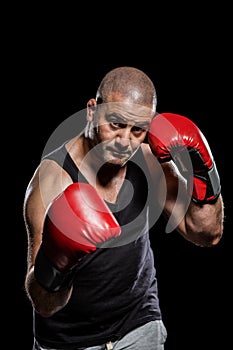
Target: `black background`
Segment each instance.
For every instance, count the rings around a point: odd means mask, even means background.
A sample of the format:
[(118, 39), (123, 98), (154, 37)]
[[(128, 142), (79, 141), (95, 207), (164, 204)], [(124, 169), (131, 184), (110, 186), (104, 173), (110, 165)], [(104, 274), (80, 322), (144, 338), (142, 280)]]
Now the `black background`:
[[(218, 246), (209, 249), (195, 247), (175, 233), (166, 234), (152, 230), (151, 234), (157, 269), (160, 301), (165, 325), (169, 331), (165, 350), (200, 349), (224, 349), (230, 340), (229, 325), (232, 307), (230, 291), (230, 214), (231, 183), (229, 175), (231, 158), (229, 149), (232, 90), (232, 74), (231, 69), (229, 8), (211, 9), (205, 12), (190, 5), (190, 9), (169, 8), (153, 14), (149, 7), (145, 15), (143, 9), (137, 7), (137, 14), (127, 13), (121, 8), (105, 17), (90, 6), (84, 12), (60, 9), (31, 9), (30, 16), (17, 16), (17, 8), (10, 20), (14, 32), (6, 42), (6, 63), (3, 70), (6, 77), (5, 91), (9, 92), (8, 112), (4, 116), (9, 138), (4, 152), (7, 156), (6, 183), (12, 183), (13, 195), (6, 207), (8, 247), (1, 249), (7, 258), (6, 268), (7, 274), (5, 291), (9, 301), (6, 315), (9, 346), (30, 350), (32, 345), (32, 310), (23, 288), (26, 266), (26, 234), (22, 217), (22, 206), (26, 186), (40, 160), (45, 144), (53, 131), (62, 121), (85, 107), (88, 99), (94, 96), (99, 83), (105, 73), (118, 66), (127, 65), (134, 66), (145, 71), (156, 84), (158, 99), (158, 112), (172, 112), (185, 115), (198, 124), (208, 140), (220, 174), (226, 213), (224, 235)], [(85, 22), (80, 24), (82, 16)], [(12, 215), (12, 203), (15, 210)]]

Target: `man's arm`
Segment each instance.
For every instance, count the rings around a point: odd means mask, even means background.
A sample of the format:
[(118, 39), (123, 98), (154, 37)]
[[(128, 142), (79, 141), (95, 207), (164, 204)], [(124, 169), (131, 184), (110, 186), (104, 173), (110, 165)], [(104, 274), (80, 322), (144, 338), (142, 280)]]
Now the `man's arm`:
[[(46, 318), (56, 312), (65, 306), (69, 300), (72, 290), (73, 279), (78, 265), (83, 257), (93, 252), (100, 247), (106, 242), (119, 236), (121, 232), (121, 228), (109, 208), (93, 186), (87, 183), (79, 182), (71, 183), (64, 187), (64, 182), (51, 172), (47, 172), (47, 175), (43, 173), (35, 177), (29, 187), (27, 194), (24, 209), (26, 224), (30, 241), (29, 245), (28, 272), (26, 280), (26, 289), (36, 311)], [(53, 191), (49, 193), (52, 187)]]
[(218, 243), (223, 233), (223, 226), (224, 210), (219, 177), (217, 171), (209, 146), (204, 136), (193, 122), (188, 119), (178, 115), (166, 114), (154, 118), (150, 129), (149, 138), (149, 148), (158, 161), (162, 170), (163, 176), (160, 176), (160, 183), (156, 185), (160, 194), (159, 197), (167, 199), (161, 204), (168, 219), (167, 232), (171, 232), (174, 228), (178, 231), (188, 240), (200, 246), (211, 246)]
[(35, 278), (34, 273), (35, 260), (42, 241), (42, 236), (45, 214), (47, 208), (49, 204), (71, 181), (68, 177), (61, 177), (62, 172), (60, 167), (54, 161), (45, 161), (38, 167), (27, 188), (24, 201), (23, 213), (28, 240), (27, 257), (27, 272), (25, 278), (25, 289), (29, 299), (36, 311), (45, 317), (48, 317), (66, 305), (70, 297), (72, 291), (72, 287), (53, 293), (49, 292), (41, 286)]
[[(168, 219), (167, 232), (170, 232), (175, 229), (186, 239), (197, 245), (206, 247), (216, 245), (221, 238), (223, 231), (223, 220), (224, 216), (223, 209), (223, 202), (221, 193), (215, 203), (207, 204), (199, 204), (191, 200), (188, 191), (186, 182), (177, 169), (171, 162), (161, 164), (164, 173), (164, 177), (159, 186), (159, 191), (163, 192), (166, 187), (166, 200), (164, 206), (164, 212)], [(165, 181), (167, 185), (163, 185)]]

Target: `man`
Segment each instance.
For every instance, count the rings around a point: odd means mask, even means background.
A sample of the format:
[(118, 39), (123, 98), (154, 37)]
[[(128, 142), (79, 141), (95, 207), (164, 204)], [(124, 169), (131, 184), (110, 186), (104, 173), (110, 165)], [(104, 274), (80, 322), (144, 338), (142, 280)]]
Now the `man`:
[(207, 141), (196, 125), (186, 117), (170, 113), (156, 114), (157, 99), (154, 84), (144, 72), (132, 67), (119, 67), (106, 74), (99, 86), (96, 96), (87, 102), (87, 123), (81, 134), (67, 141), (60, 147), (44, 156), (29, 184), (25, 195), (24, 210), (25, 223), (28, 235), (28, 268), (25, 281), (25, 288), (34, 310), (34, 349), (134, 349), (163, 350), (166, 337), (166, 329), (163, 323), (158, 297), (156, 273), (149, 237), (149, 229), (163, 212), (168, 221), (167, 231), (177, 230), (187, 240), (201, 246), (212, 246), (217, 244), (221, 238), (223, 230), (223, 204), (219, 176)]

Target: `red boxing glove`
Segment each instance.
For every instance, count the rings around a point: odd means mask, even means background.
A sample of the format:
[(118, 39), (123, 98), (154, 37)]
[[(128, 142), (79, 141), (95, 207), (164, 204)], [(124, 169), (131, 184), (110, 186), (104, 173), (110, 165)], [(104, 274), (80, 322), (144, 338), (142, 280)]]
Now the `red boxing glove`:
[(110, 239), (118, 237), (121, 232), (120, 227), (112, 213), (106, 204), (98, 194), (94, 187), (85, 183), (74, 183), (67, 187), (52, 203), (49, 207), (46, 214), (43, 231), (43, 238), (36, 260), (34, 272), (37, 280), (44, 288), (50, 291), (56, 291), (63, 287), (67, 287), (71, 283), (74, 269), (82, 257), (93, 252), (105, 242)]
[(206, 139), (198, 127), (190, 120), (186, 117), (177, 114), (167, 113), (157, 114), (152, 121), (148, 135), (148, 141), (153, 153), (161, 163), (172, 160), (174, 161), (180, 171), (188, 181), (189, 190), (193, 200), (198, 203), (214, 203), (220, 194), (221, 189), (219, 176), (217, 170), (212, 154)]

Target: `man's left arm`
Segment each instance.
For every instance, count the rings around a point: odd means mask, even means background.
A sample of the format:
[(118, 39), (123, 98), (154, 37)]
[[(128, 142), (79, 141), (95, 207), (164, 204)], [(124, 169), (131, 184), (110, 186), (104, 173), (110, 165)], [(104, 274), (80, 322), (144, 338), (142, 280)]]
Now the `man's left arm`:
[(170, 230), (177, 229), (185, 238), (198, 245), (205, 246), (211, 246), (218, 243), (223, 233), (223, 219), (224, 215), (223, 200), (221, 194), (221, 188), (219, 175), (208, 143), (205, 137), (198, 127), (188, 118), (176, 114), (168, 113), (158, 114), (153, 120), (148, 135), (149, 146), (153, 154), (157, 159), (161, 165), (164, 174), (166, 191), (166, 200), (164, 206), (164, 211), (168, 217)]

